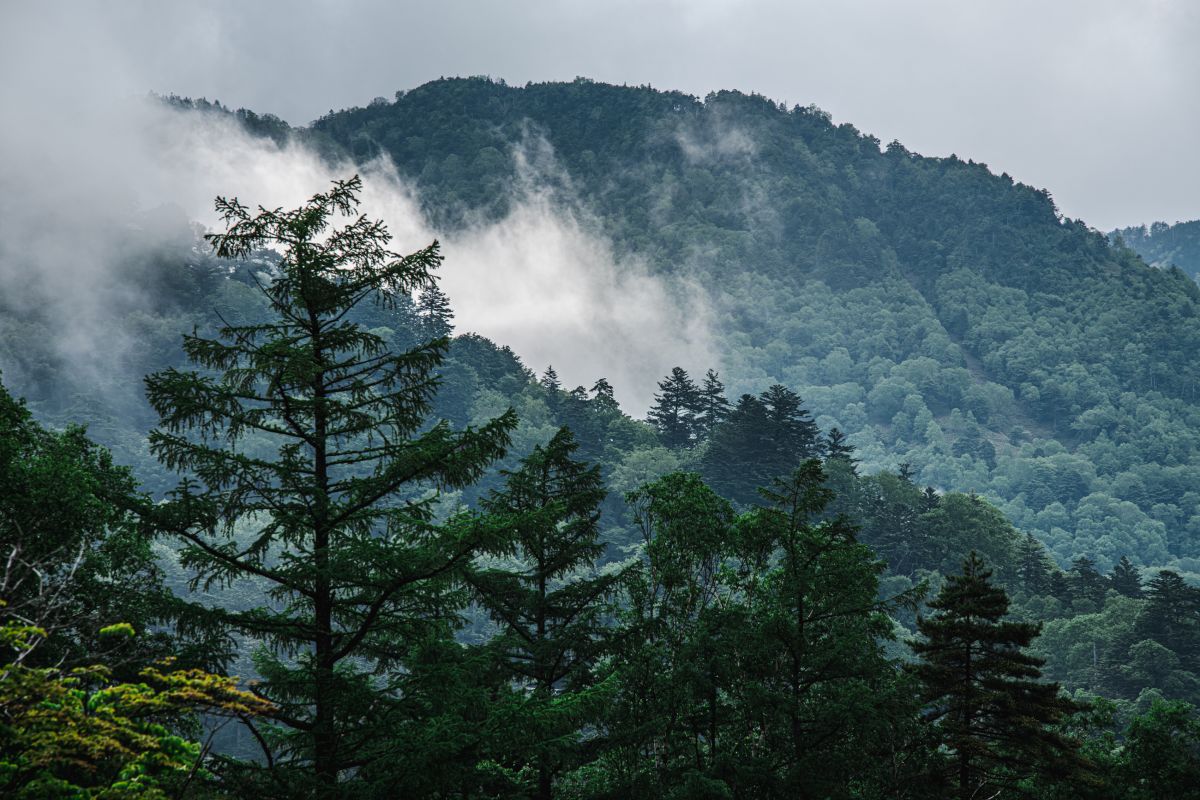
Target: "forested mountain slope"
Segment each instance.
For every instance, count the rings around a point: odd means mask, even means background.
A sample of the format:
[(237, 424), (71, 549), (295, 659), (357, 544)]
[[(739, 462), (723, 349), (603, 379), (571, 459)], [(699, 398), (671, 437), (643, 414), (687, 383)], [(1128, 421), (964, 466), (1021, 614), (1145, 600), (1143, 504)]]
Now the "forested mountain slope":
[[(18, 699), (33, 710), (68, 686), (47, 659), (91, 659), (97, 634), (121, 680), (165, 643), (136, 629), (172, 630), (182, 666), (259, 677), (254, 696), (197, 697), (168, 710), (186, 725), (197, 709), (233, 706), (248, 727), (217, 742), (221, 790), (294, 798), (343, 781), (364, 796), (548, 797), (946, 797), (997, 783), (996, 797), (1183, 797), (1197, 782), (1200, 622), (1200, 458), (1194, 390), (1198, 288), (1182, 271), (1149, 266), (1131, 250), (1057, 213), (1049, 196), (958, 158), (928, 159), (876, 141), (814, 109), (784, 109), (761, 98), (728, 92), (706, 98), (581, 82), (523, 87), (477, 79), (443, 81), (293, 130), (277, 119), (173, 97), (180, 112), (230, 116), (269, 147), (316, 147), (333, 171), (386, 154), (414, 190), (438, 236), (506, 222), (531, 186), (633, 264), (701, 286), (714, 310), (715, 363), (654, 365), (664, 376), (646, 420), (631, 418), (604, 376), (574, 388), (471, 329), (430, 275), (442, 260), (436, 245), (390, 263), (385, 228), (358, 214), (357, 176), (287, 213), (219, 201), (228, 230), (203, 239), (187, 219), (121, 229), (114, 268), (87, 299), (103, 343), (71, 351), (69, 304), (15, 289), (0, 295), (0, 536), (21, 576), (5, 633), (29, 683)], [(114, 579), (144, 588), (111, 597), (112, 626), (84, 616), (34, 657), (36, 621), (95, 606), (87, 592)], [(177, 751), (174, 781), (206, 758), (197, 743)], [(941, 709), (982, 702), (963, 727)], [(201, 670), (187, 678), (223, 690), (225, 679)], [(268, 741), (246, 715), (277, 722)], [(354, 221), (329, 232), (330, 209)], [(61, 582), (45, 605), (44, 576)]]
[(483, 214), (502, 216), (519, 163), (511, 154), (532, 138), (549, 144), (563, 181), (596, 216), (617, 246), (644, 257), (659, 270), (699, 276), (720, 308), (721, 368), (735, 395), (779, 381), (801, 393), (823, 426), (845, 429), (868, 466), (913, 462), (921, 481), (945, 488), (978, 490), (996, 500), (1018, 526), (1038, 533), (1062, 561), (1087, 551), (1106, 569), (1127, 551), (1144, 563), (1172, 563), (1193, 570), (1200, 536), (1200, 445), (1196, 391), (1200, 337), (1197, 287), (1179, 271), (1153, 269), (1082, 222), (1060, 217), (1049, 194), (955, 157), (929, 159), (872, 138), (814, 108), (784, 108), (762, 97), (723, 91), (702, 100), (676, 93), (579, 81), (512, 87), (482, 79), (438, 81), (371, 106), (328, 115), (307, 133), (364, 159), (383, 152), (418, 186), (429, 215), (449, 227)]
[(1200, 277), (1200, 219), (1172, 224), (1157, 222), (1148, 227), (1144, 225), (1120, 229), (1110, 233), (1110, 238), (1118, 240), (1139, 254), (1150, 264), (1163, 267), (1176, 266), (1195, 278)]
[[(725, 91), (701, 100), (679, 93), (578, 81), (513, 87), (485, 79), (440, 80), (363, 108), (332, 113), (306, 129), (291, 129), (273, 117), (237, 112), (246, 129), (279, 142), (294, 136), (328, 154), (364, 160), (385, 153), (415, 186), (427, 216), (444, 232), (503, 217), (514, 201), (513, 185), (532, 180), (553, 186), (558, 201), (577, 205), (619, 252), (635, 255), (657, 272), (692, 277), (706, 289), (713, 304), (719, 364), (681, 364), (698, 378), (709, 366), (719, 370), (732, 400), (779, 383), (800, 394), (822, 431), (845, 430), (866, 472), (912, 463), (915, 482), (945, 490), (976, 491), (997, 503), (1016, 526), (1044, 540), (1062, 565), (1087, 554), (1105, 571), (1126, 553), (1137, 563), (1200, 571), (1200, 408), (1195, 403), (1200, 339), (1197, 286), (1180, 271), (1155, 269), (1081, 222), (1060, 217), (1049, 194), (959, 158), (927, 158), (878, 141), (814, 108), (784, 108), (762, 97)], [(134, 261), (118, 279), (138, 284), (155, 306), (135, 305), (115, 286), (110, 303), (132, 341), (106, 392), (90, 388), (96, 376), (73, 376), (50, 346), (54, 322), (25, 307), (5, 309), (0, 360), (7, 381), (47, 418), (84, 422), (127, 463), (146, 461), (142, 434), (151, 421), (138, 397), (138, 377), (178, 358), (178, 332), (211, 322), (211, 309), (244, 306), (253, 268), (234, 281), (181, 230), (178, 245), (150, 264)], [(502, 406), (505, 394), (455, 360), (447, 374), (458, 419)], [(655, 470), (701, 460), (694, 447), (659, 448)], [(554, 420), (553, 408), (526, 415), (534, 442)], [(176, 100), (187, 108), (211, 112), (212, 105)]]

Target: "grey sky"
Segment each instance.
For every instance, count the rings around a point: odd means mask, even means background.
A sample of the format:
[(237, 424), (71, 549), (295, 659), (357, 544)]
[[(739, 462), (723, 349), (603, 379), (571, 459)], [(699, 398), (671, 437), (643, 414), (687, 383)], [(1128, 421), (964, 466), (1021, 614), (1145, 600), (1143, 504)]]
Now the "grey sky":
[(735, 88), (802, 105), (814, 103), (886, 142), (897, 138), (916, 152), (972, 158), (1052, 192), (1063, 212), (1102, 229), (1141, 222), (1200, 218), (1200, 4), (1189, 0), (993, 0), (775, 2), (602, 0), (583, 2), (202, 2), (24, 3), (7, 0), (0, 9), (0, 90), (7, 125), (39, 118), (38, 104), (103, 105), (116, 96), (155, 91), (208, 97), (305, 123), (328, 110), (359, 105), (444, 75), (490, 74), (513, 83), (589, 76), (597, 80), (675, 88), (702, 95), (712, 89)]

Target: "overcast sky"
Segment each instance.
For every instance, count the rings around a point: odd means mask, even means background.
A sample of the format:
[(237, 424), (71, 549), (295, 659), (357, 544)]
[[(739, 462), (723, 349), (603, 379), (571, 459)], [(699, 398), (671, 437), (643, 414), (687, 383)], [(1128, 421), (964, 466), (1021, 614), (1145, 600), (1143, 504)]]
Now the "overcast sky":
[(150, 91), (209, 97), (304, 124), (329, 110), (362, 104), (441, 76), (486, 74), (516, 83), (588, 76), (597, 80), (678, 89), (701, 95), (721, 87), (752, 91), (792, 104), (815, 104), (886, 142), (897, 138), (912, 150), (933, 155), (956, 153), (1051, 191), (1063, 212), (1102, 229), (1150, 221), (1200, 218), (1200, 4), (1191, 0), (921, 0), (736, 2), (732, 0), (543, 2), (213, 2), (152, 2), (62, 3), (5, 1), (0, 7), (0, 91), (5, 126), (39, 119), (39, 104), (70, 104), (92, 109), (120, 97)]

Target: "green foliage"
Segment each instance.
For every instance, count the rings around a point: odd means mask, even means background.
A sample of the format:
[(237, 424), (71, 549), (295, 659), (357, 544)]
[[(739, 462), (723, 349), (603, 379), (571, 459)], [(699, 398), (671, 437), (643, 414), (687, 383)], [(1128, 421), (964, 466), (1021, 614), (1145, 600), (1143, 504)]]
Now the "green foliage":
[[(608, 735), (602, 773), (588, 772), (591, 796), (748, 796), (759, 797), (896, 795), (919, 769), (925, 750), (899, 757), (906, 744), (919, 739), (910, 687), (884, 656), (883, 645), (893, 630), (887, 612), (914, 596), (878, 600), (878, 577), (882, 568), (844, 519), (818, 521), (830, 498), (819, 463), (810, 460), (764, 495), (767, 504), (735, 518), (731, 507), (691, 474), (676, 472), (646, 486), (629, 497), (644, 537), (644, 559), (631, 567), (616, 663), (618, 697), (605, 721)], [(888, 752), (888, 765), (874, 761)]]
[(1131, 249), (1143, 258), (1147, 263), (1164, 268), (1175, 267), (1182, 270), (1194, 279), (1200, 276), (1200, 221), (1192, 220), (1171, 225), (1158, 221), (1149, 227), (1143, 226), (1120, 229), (1109, 234), (1114, 241)]
[[(217, 199), (228, 230), (210, 237), (218, 256), (243, 259), (265, 245), (281, 247), (275, 279), (261, 287), (272, 314), (267, 321), (223, 325), (215, 338), (185, 336), (184, 352), (205, 371), (166, 370), (146, 378), (147, 394), (162, 423), (150, 436), (150, 447), (166, 466), (186, 476), (166, 502), (142, 509), (147, 522), (182, 542), (182, 566), (193, 571), (192, 588), (216, 589), (252, 579), (262, 587), (265, 602), (254, 606), (201, 603), (198, 612), (264, 645), (255, 658), (263, 696), (273, 700), (276, 726), (262, 739), (276, 789), (332, 794), (348, 768), (369, 776), (372, 761), (389, 758), (391, 737), (379, 729), (401, 731), (429, 713), (433, 725), (440, 715), (414, 703), (453, 630), (462, 572), (477, 553), (502, 544), (499, 533), (463, 517), (437, 521), (437, 490), (466, 486), (505, 450), (515, 420), (511, 411), (481, 427), (455, 434), (446, 423), (424, 426), (437, 380), (433, 373), (449, 344), (441, 338), (401, 352), (391, 351), (380, 334), (346, 318), (364, 300), (395, 308), (397, 296), (428, 287), (440, 258), (436, 245), (404, 257), (390, 252), (385, 227), (356, 213), (359, 178), (335, 184), (295, 210), (250, 210), (235, 200)], [(330, 227), (338, 216), (352, 219), (342, 227)], [(459, 670), (455, 659), (447, 659), (444, 670)]]
[(528, 713), (535, 718), (545, 740), (536, 746), (537, 789), (533, 796), (539, 800), (551, 800), (556, 776), (580, 760), (575, 737), (589, 705), (594, 705), (593, 672), (607, 632), (601, 621), (607, 599), (617, 579), (617, 574), (596, 575), (595, 564), (605, 548), (599, 541), (599, 506), (606, 494), (598, 468), (571, 459), (578, 446), (569, 430), (563, 427), (544, 448), (538, 447), (521, 462), (520, 470), (506, 472), (504, 490), (493, 491), (481, 506), (490, 516), (488, 524), (508, 529), (513, 562), (477, 572), (470, 577), (483, 605), (500, 626), (500, 633), (490, 644), (499, 649), (517, 687), (530, 690)]
[[(140, 669), (135, 683), (115, 681), (109, 668), (99, 664), (61, 668), (27, 666), (25, 657), (46, 637), (47, 631), (8, 620), (0, 630), (0, 638), (17, 656), (0, 668), (0, 792), (10, 798), (138, 798), (157, 800), (181, 796), (188, 785), (210, 777), (202, 767), (203, 747), (185, 736), (199, 713), (246, 718), (269, 713), (271, 706), (251, 693), (238, 689), (236, 679), (217, 676), (197, 669), (176, 669), (168, 662)], [(122, 622), (110, 628), (130, 627)]]
[[(694, 382), (680, 366), (664, 381), (649, 426), (624, 414), (607, 379), (569, 389), (550, 368), (539, 382), (510, 349), (471, 334), (454, 338), (450, 302), (431, 281), (437, 250), (396, 257), (376, 222), (326, 227), (353, 204), (355, 184), (341, 184), (294, 212), (223, 205), (231, 226), (213, 256), (196, 253), (189, 230), (123, 266), (100, 299), (114, 326), (142, 343), (99, 388), (52, 347), (57, 321), (0, 296), (0, 359), (42, 419), (80, 421), (134, 469), (156, 500), (169, 486), (140, 432), (153, 422), (121, 386), (146, 371), (161, 423), (153, 449), (186, 479), (157, 507), (78, 430), (44, 431), (7, 395), (0, 396), (0, 541), (18, 544), (23, 581), (4, 596), (27, 622), (45, 620), (50, 638), (27, 626), (5, 638), (33, 645), (20, 668), (84, 664), (91, 649), (125, 682), (168, 645), (163, 624), (188, 637), (185, 662), (220, 664), (232, 647), (259, 647), (260, 692), (276, 701), (273, 724), (255, 726), (265, 765), (221, 759), (219, 774), (237, 792), (290, 797), (336, 787), (343, 796), (520, 797), (562, 797), (931, 797), (946, 790), (928, 783), (960, 745), (1004, 788), (1049, 798), (1189, 796), (1195, 777), (1197, 683), (1200, 420), (1195, 399), (1198, 289), (1177, 270), (1156, 269), (1056, 210), (1049, 195), (957, 158), (928, 159), (832, 122), (826, 113), (726, 91), (705, 98), (583, 81), (516, 87), (476, 78), (442, 81), (325, 118), (306, 131), (242, 110), (232, 115), (252, 133), (362, 160), (386, 151), (440, 230), (505, 218), (531, 179), (551, 184), (594, 216), (616, 252), (709, 290), (721, 373)], [(922, 584), (963, 589), (949, 573), (974, 549), (996, 570), (979, 595), (993, 676), (979, 694), (1004, 743), (972, 750), (969, 726), (946, 748), (947, 725), (920, 723), (921, 696), (894, 637), (916, 625), (914, 602)], [(1036, 678), (1037, 662), (1072, 691), (1113, 697), (1067, 718)], [(1152, 229), (1133, 245), (1156, 262), (1182, 260), (1186, 226)], [(125, 510), (132, 504), (188, 544), (181, 554), (152, 550)], [(621, 557), (629, 564), (615, 620), (596, 603)], [(1073, 748), (1058, 736), (1076, 739), (1100, 780), (1063, 781)], [(536, 465), (562, 467), (572, 492), (531, 490)], [(174, 606), (158, 587), (164, 573), (178, 586), (195, 577), (189, 609)], [(572, 619), (551, 636), (529, 635), (540, 613)], [(1005, 587), (1016, 622), (989, 620)], [(216, 104), (170, 99), (185, 111), (229, 114)], [(573, 564), (561, 574), (535, 564), (539, 552)], [(958, 612), (935, 599), (925, 625)], [(318, 441), (326, 441), (326, 481), (318, 479)], [(1018, 705), (1039, 725), (1013, 722)], [(821, 483), (808, 457), (825, 457)], [(765, 499), (757, 490), (791, 475)], [(179, 351), (175, 331), (196, 330)]]
[[(38, 426), (25, 406), (0, 386), (0, 549), (0, 599), (4, 604), (4, 616), (44, 630), (47, 641), (30, 656), (31, 663), (75, 665), (102, 657), (126, 676), (136, 672), (136, 666), (173, 652), (191, 662), (206, 660), (204, 651), (215, 642), (185, 620), (162, 586), (163, 576), (149, 539), (129, 511), (140, 497), (128, 470), (114, 465), (109, 453), (89, 440), (80, 426), (57, 432)], [(174, 621), (183, 635), (175, 640), (161, 632), (130, 639), (107, 635), (126, 628), (148, 630)]]
[(974, 552), (964, 561), (962, 574), (949, 576), (936, 599), (928, 605), (934, 613), (917, 621), (922, 638), (911, 645), (919, 660), (914, 669), (923, 686), (923, 697), (928, 706), (927, 719), (935, 725), (948, 756), (943, 779), (956, 787), (958, 797), (967, 800), (983, 793), (1014, 792), (1022, 781), (1035, 777), (1039, 783), (1083, 781), (1083, 763), (1075, 752), (1079, 745), (1053, 728), (1078, 706), (1060, 695), (1059, 685), (1040, 681), (1042, 660), (1023, 652), (1039, 632), (1039, 625), (1004, 620), (1010, 604), (1005, 591), (991, 583), (992, 574)]

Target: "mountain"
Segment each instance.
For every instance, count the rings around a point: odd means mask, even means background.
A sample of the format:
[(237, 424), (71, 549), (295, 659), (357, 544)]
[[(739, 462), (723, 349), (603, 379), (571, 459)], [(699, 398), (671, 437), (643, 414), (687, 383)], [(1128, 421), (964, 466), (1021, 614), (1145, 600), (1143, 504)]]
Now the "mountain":
[[(867, 472), (910, 464), (914, 482), (946, 491), (976, 492), (996, 504), (1018, 528), (1038, 536), (1063, 566), (1084, 554), (1105, 571), (1126, 554), (1136, 563), (1200, 573), (1200, 407), (1197, 403), (1200, 288), (1181, 271), (1154, 269), (1133, 250), (1058, 212), (1049, 193), (955, 156), (930, 159), (872, 137), (814, 107), (786, 108), (762, 96), (722, 91), (701, 99), (681, 93), (580, 81), (513, 86), (483, 78), (440, 80), (292, 130), (274, 117), (236, 112), (245, 128), (274, 142), (298, 141), (333, 158), (390, 158), (439, 232), (504, 220), (521, 197), (512, 187), (535, 182), (575, 209), (619, 255), (633, 257), (656, 275), (682, 277), (702, 287), (711, 303), (717, 364), (682, 364), (696, 376), (717, 367), (733, 399), (779, 383), (798, 393), (822, 430), (841, 429)], [(136, 467), (152, 489), (162, 489), (144, 449), (145, 409), (104, 404), (64, 376), (44, 343), (48, 320), (16, 306), (5, 309), (0, 364), (8, 381), (47, 419), (91, 421), (93, 432)], [(211, 308), (249, 314), (253, 269), (219, 264), (183, 237), (156, 262), (165, 276), (153, 308), (127, 308), (120, 317), (140, 343), (125, 361), (134, 376), (177, 360), (178, 332), (213, 323)], [(464, 422), (527, 389), (532, 374), (502, 345), (471, 339), (457, 343), (441, 412)], [(610, 449), (606, 469), (620, 491), (676, 466), (702, 468), (699, 449), (654, 447), (652, 430), (627, 419), (613, 424), (613, 437), (637, 451)], [(526, 444), (539, 440), (564, 413), (551, 394), (526, 410)], [(184, 112), (231, 113), (175, 98)], [(130, 279), (146, 284), (144, 265), (130, 268)], [(402, 330), (403, 324), (379, 318), (370, 324)]]
[(385, 153), (416, 187), (427, 213), (448, 229), (504, 215), (530, 142), (553, 154), (553, 179), (573, 193), (619, 250), (640, 256), (662, 274), (686, 274), (704, 285), (716, 303), (722, 372), (735, 394), (780, 382), (800, 393), (823, 427), (847, 430), (867, 468), (911, 462), (920, 481), (944, 489), (976, 490), (998, 503), (1016, 525), (1041, 537), (1063, 564), (1084, 552), (1106, 569), (1125, 553), (1143, 563), (1200, 568), (1200, 443), (1197, 398), (1200, 291), (1183, 273), (1151, 268), (1133, 251), (1057, 211), (1050, 194), (958, 157), (927, 158), (869, 136), (813, 107), (786, 108), (761, 96), (719, 91), (703, 99), (644, 87), (617, 87), (583, 80), (512, 87), (486, 79), (440, 80), (370, 106), (329, 114), (304, 132), (362, 160)]
[(1165, 267), (1176, 266), (1194, 278), (1200, 279), (1200, 219), (1170, 225), (1158, 221), (1148, 228), (1144, 225), (1116, 230), (1110, 233), (1110, 238), (1116, 239), (1136, 252), (1149, 264)]

